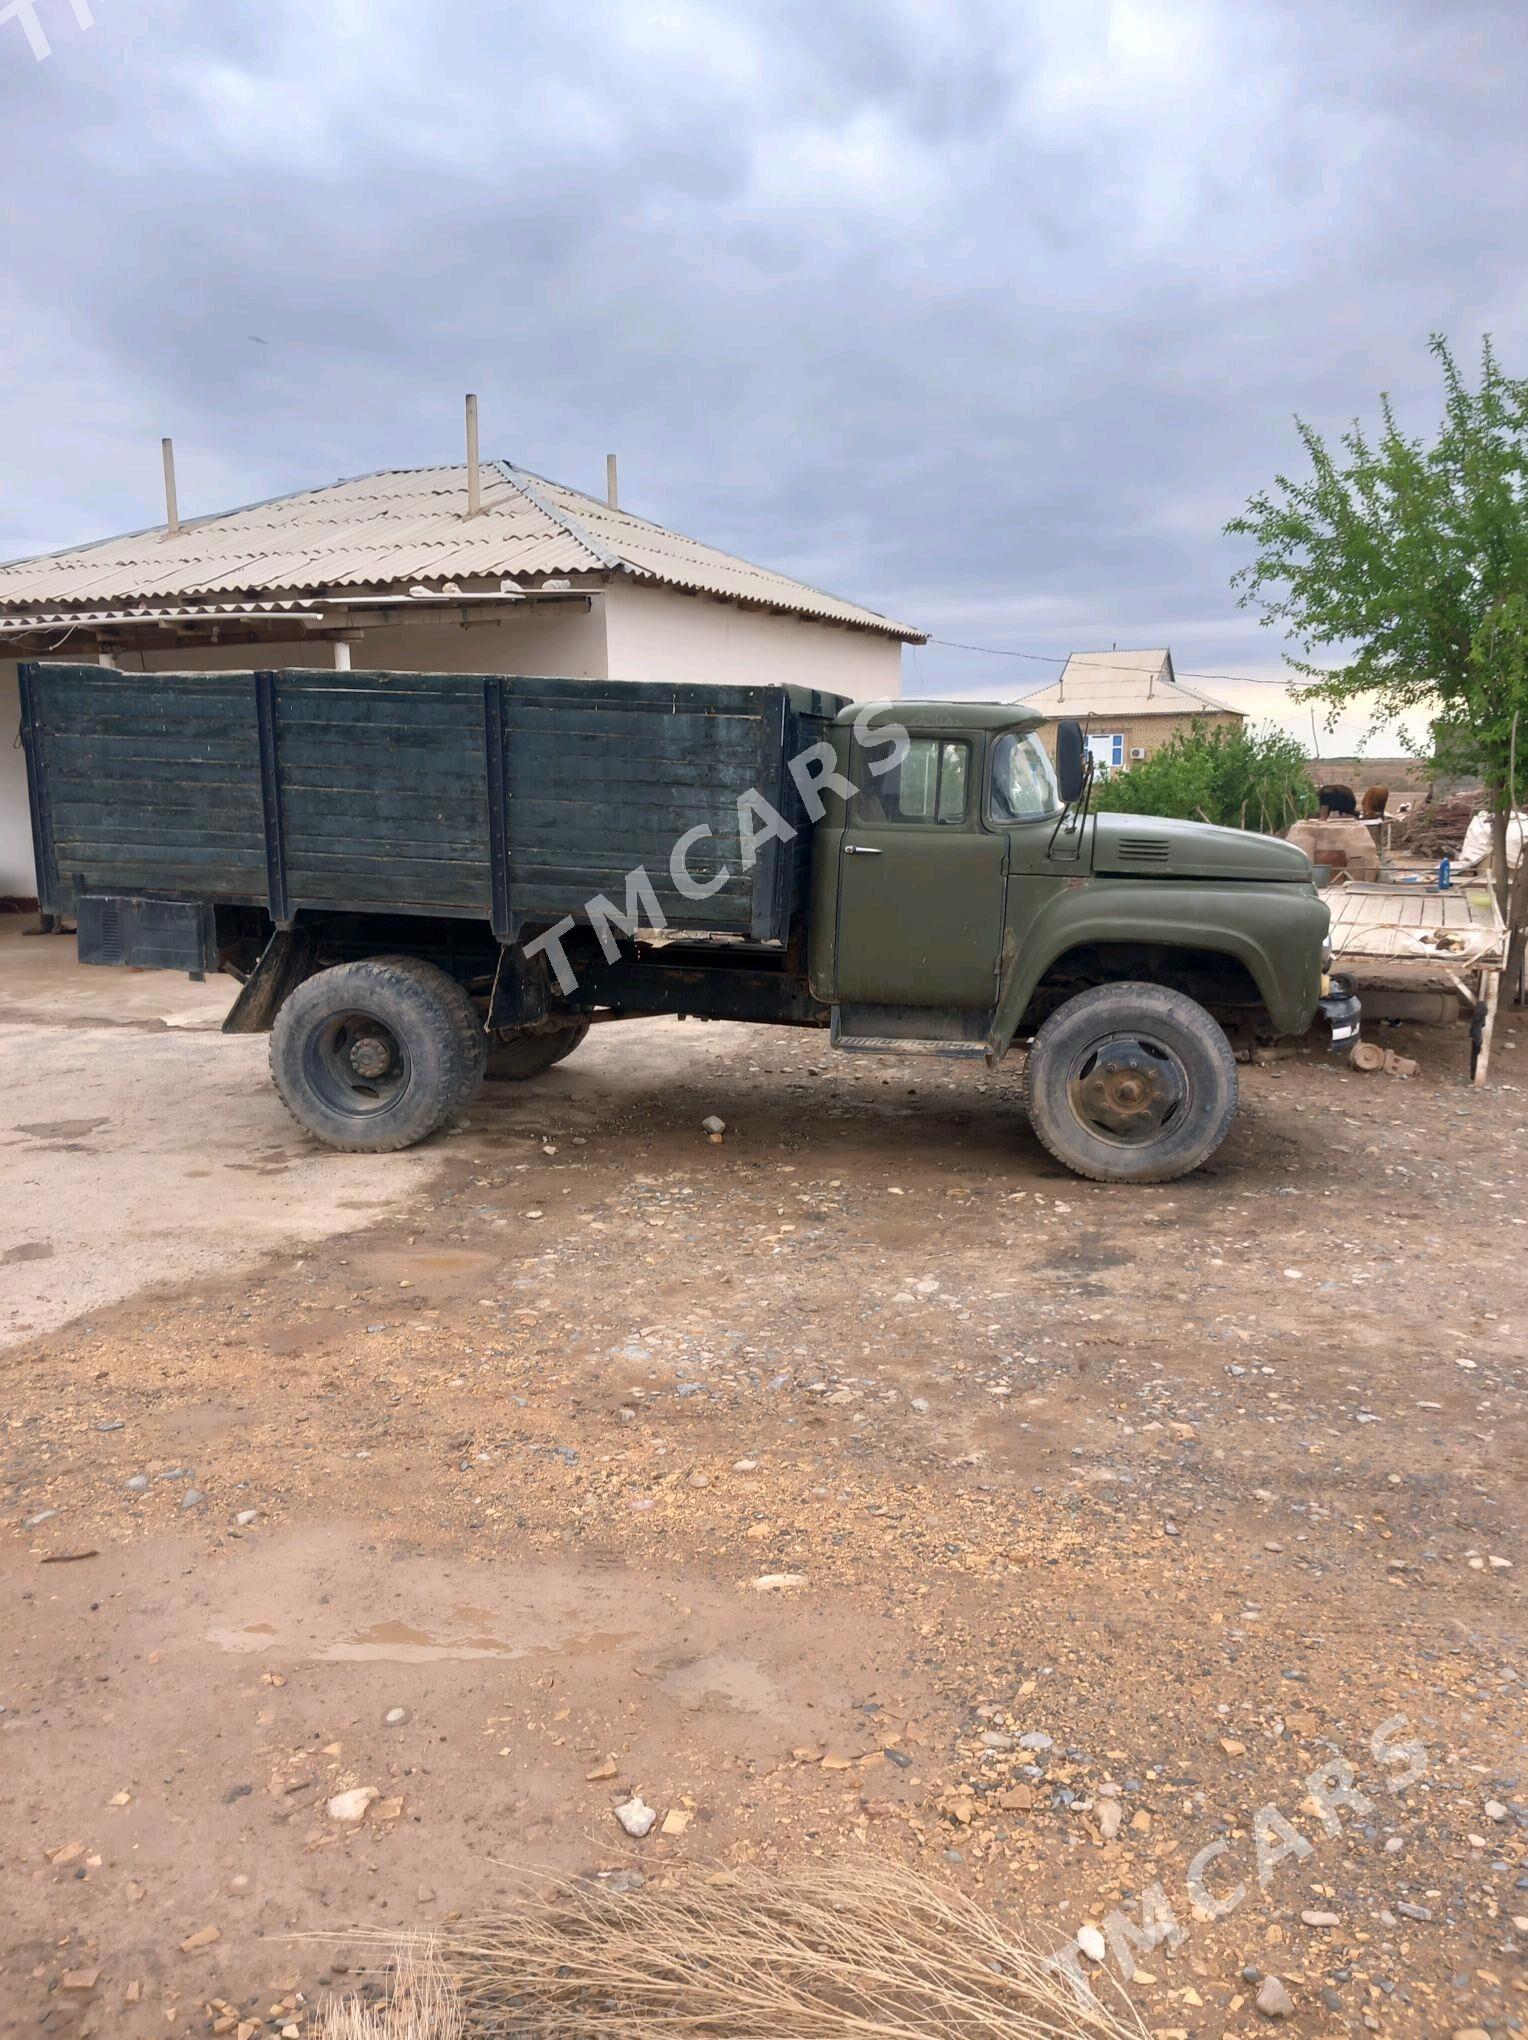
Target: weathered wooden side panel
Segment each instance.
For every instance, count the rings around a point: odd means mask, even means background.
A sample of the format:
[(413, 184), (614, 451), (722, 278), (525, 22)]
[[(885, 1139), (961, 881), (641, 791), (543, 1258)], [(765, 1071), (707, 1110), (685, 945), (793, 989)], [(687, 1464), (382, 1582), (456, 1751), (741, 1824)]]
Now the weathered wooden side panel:
[[(479, 675), (293, 671), (139, 676), (96, 667), (45, 666), (26, 671), (26, 732), (39, 851), (55, 910), (68, 912), (76, 891), (264, 904), (278, 927), (307, 912), (376, 909), (488, 919), (505, 938), (524, 925), (582, 916), (598, 894), (625, 908), (628, 873), (643, 867), (668, 925), (783, 940), (803, 897), (810, 831), (787, 760), (824, 731), (838, 698), (786, 687), (676, 686)], [(755, 793), (800, 829), (792, 841), (766, 840), (747, 863), (739, 801)], [(674, 877), (674, 846), (686, 835), (687, 892)]]
[(369, 905), (489, 916), (490, 876), (482, 681), (472, 676), (288, 671), (275, 676), (274, 721), (286, 890), (290, 910)]
[(248, 676), (129, 675), (93, 666), (49, 666), (29, 671), (29, 765), (45, 790), (49, 858), (56, 876), (51, 910), (69, 913), (77, 890), (119, 893), (150, 891), (258, 903), (267, 894), (258, 755)]
[[(510, 912), (523, 919), (581, 915), (587, 899), (602, 894), (624, 907), (627, 873), (641, 865), (670, 924), (746, 933), (753, 923), (756, 869), (744, 867), (737, 798), (758, 784), (768, 759), (767, 689), (719, 687), (692, 688), (515, 678), (504, 681), (504, 758)], [(704, 900), (687, 897), (674, 884), (670, 863), (677, 838), (696, 827), (708, 831), (690, 848), (685, 865), (697, 885), (709, 886), (728, 874)]]

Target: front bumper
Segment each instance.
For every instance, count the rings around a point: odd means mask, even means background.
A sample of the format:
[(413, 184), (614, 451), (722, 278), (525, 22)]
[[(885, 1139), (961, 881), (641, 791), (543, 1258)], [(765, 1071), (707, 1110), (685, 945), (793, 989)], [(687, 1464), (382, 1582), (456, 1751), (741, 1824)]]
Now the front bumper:
[(1329, 981), (1330, 988), (1318, 1001), (1318, 1012), (1329, 1028), (1328, 1052), (1350, 1049), (1360, 1038), (1361, 1010), (1360, 1001), (1349, 980), (1334, 976)]

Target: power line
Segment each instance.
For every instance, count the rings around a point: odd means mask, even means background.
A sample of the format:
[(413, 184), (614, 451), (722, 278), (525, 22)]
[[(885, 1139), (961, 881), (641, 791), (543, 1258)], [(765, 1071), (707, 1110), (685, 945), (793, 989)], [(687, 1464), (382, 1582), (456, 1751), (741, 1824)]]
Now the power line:
[[(1023, 651), (972, 644), (930, 637), (929, 643), (972, 652), (1064, 666), (1071, 655), (1046, 655)], [(1291, 683), (1268, 676), (1253, 676), (1189, 671), (1185, 668), (1180, 676), (1244, 684), (1286, 687)], [(1135, 665), (1124, 659), (1113, 660), (1114, 670), (1156, 673), (1161, 668)], [(1174, 667), (1175, 677), (1180, 670)]]

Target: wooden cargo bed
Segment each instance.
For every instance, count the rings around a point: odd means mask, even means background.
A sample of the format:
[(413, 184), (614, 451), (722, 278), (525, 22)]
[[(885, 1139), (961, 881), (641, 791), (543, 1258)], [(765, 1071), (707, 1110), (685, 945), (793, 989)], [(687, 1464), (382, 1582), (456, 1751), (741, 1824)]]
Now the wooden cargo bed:
[[(795, 686), (669, 685), (548, 677), (304, 670), (134, 675), (99, 666), (23, 667), (23, 731), (31, 763), (34, 828), (43, 910), (73, 915), (80, 895), (136, 896), (265, 907), (278, 928), (305, 911), (398, 912), (484, 920), (505, 941), (526, 925), (584, 916), (586, 901), (602, 893), (624, 907), (628, 872), (642, 865), (672, 926), (782, 943), (805, 898), (811, 833), (787, 762), (825, 734), (843, 698)], [(798, 828), (794, 842), (767, 841), (745, 865), (737, 801), (754, 790)], [(675, 841), (698, 828), (686, 865), (699, 886), (728, 874), (703, 900), (679, 892), (669, 869)]]

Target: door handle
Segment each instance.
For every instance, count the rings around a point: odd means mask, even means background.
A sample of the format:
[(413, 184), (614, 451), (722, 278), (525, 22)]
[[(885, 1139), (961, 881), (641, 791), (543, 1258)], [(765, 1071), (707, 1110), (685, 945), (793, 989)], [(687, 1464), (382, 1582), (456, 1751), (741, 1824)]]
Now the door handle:
[(845, 855), (879, 855), (884, 854), (879, 847), (852, 844), (848, 844), (844, 846)]

